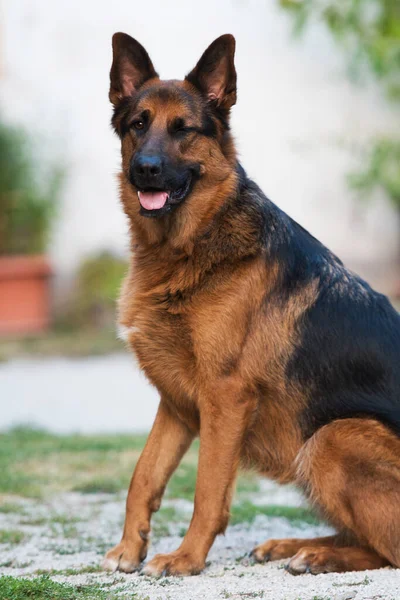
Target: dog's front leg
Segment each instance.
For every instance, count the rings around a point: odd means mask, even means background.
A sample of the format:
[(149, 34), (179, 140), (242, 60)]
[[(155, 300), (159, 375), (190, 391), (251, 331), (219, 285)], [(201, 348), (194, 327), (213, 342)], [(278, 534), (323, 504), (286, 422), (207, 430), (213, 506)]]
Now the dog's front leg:
[(204, 567), (208, 552), (217, 534), (224, 532), (228, 523), (231, 498), (240, 458), (240, 452), (244, 435), (254, 410), (254, 398), (242, 391), (237, 384), (218, 386), (211, 397), (204, 399), (200, 408), (200, 449), (198, 473), (195, 496), (194, 512), (190, 526), (180, 547), (173, 553), (155, 556), (143, 569), (144, 574), (158, 576), (162, 574), (179, 575), (190, 575), (199, 573)]
[(118, 570), (126, 572), (134, 572), (146, 557), (150, 530), (150, 521), (152, 513), (159, 509), (163, 493), (167, 483), (193, 439), (194, 435), (169, 409), (165, 401), (161, 399), (155, 421), (144, 449), (137, 464), (131, 481), (126, 504), (126, 515), (123, 536), (121, 542), (106, 554), (103, 564), (104, 569), (113, 571)]

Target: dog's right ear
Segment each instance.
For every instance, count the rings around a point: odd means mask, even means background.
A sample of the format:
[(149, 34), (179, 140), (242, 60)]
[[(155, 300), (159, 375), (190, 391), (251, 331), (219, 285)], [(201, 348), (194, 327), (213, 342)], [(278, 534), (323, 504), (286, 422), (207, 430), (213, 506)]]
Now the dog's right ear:
[(143, 46), (130, 36), (124, 33), (115, 33), (112, 39), (113, 57), (113, 61), (110, 72), (110, 85), (109, 98), (114, 107), (125, 97), (132, 96), (136, 90), (148, 80), (159, 76), (154, 68), (150, 58)]
[(234, 64), (235, 46), (235, 38), (230, 34), (225, 34), (216, 39), (205, 51), (195, 67), (185, 78), (201, 91), (208, 101), (227, 111), (236, 103), (236, 72)]

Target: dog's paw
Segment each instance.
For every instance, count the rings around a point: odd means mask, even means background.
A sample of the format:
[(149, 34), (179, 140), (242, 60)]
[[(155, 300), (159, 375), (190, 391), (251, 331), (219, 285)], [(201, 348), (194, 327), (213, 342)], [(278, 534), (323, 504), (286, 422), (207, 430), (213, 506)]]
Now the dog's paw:
[(256, 561), (261, 563), (264, 562), (273, 561), (292, 557), (296, 552), (298, 548), (294, 543), (294, 540), (289, 539), (275, 540), (273, 539), (257, 546), (253, 549), (250, 555)]
[(194, 575), (198, 574), (203, 570), (205, 565), (204, 561), (198, 560), (188, 553), (177, 551), (167, 554), (159, 554), (146, 564), (142, 571), (143, 574), (148, 576), (159, 577), (164, 575), (183, 576)]
[(131, 573), (137, 571), (140, 567), (142, 561), (146, 558), (147, 552), (147, 548), (145, 548), (143, 544), (140, 546), (122, 540), (119, 544), (109, 551), (107, 553), (102, 563), (103, 569), (111, 572), (120, 571), (127, 573)]
[(335, 553), (336, 551), (330, 548), (306, 547), (300, 550), (295, 554), (286, 567), (286, 570), (293, 575), (308, 574), (318, 574), (339, 571), (341, 571), (340, 564), (336, 559)]

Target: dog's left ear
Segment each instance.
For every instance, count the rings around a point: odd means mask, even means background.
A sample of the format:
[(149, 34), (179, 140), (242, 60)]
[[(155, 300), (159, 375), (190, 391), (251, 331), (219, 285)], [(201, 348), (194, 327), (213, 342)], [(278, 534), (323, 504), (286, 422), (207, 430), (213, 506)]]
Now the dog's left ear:
[(195, 67), (185, 78), (201, 91), (209, 101), (214, 103), (221, 108), (227, 110), (236, 103), (236, 72), (234, 64), (235, 44), (235, 38), (229, 34), (225, 34), (216, 39), (206, 50)]
[(112, 66), (110, 72), (110, 85), (109, 98), (112, 104), (116, 105), (125, 97), (133, 95), (136, 90), (148, 80), (158, 76), (158, 75), (147, 52), (143, 46), (132, 37), (124, 33), (115, 33), (112, 38), (113, 58)]

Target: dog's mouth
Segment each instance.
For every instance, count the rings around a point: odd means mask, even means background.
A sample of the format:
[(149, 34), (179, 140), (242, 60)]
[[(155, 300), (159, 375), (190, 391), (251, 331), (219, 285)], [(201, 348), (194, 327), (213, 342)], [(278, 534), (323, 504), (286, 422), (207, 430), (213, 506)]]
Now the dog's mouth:
[(138, 189), (138, 196), (141, 207), (140, 213), (145, 216), (152, 217), (162, 216), (183, 201), (190, 191), (192, 180), (192, 176), (189, 176), (185, 182), (184, 185), (174, 190), (166, 190), (150, 188), (144, 189)]
[(158, 210), (162, 209), (165, 205), (169, 197), (170, 192), (166, 191), (151, 191), (153, 190), (142, 191), (138, 190), (138, 196), (141, 206), (146, 210)]

